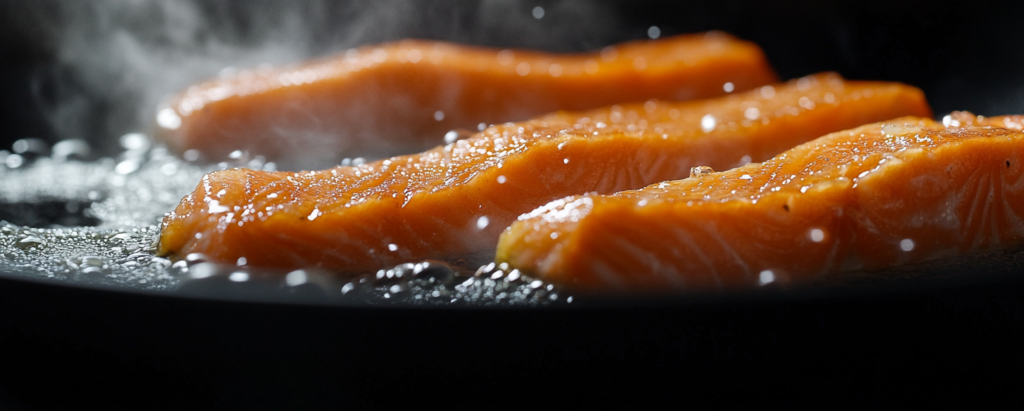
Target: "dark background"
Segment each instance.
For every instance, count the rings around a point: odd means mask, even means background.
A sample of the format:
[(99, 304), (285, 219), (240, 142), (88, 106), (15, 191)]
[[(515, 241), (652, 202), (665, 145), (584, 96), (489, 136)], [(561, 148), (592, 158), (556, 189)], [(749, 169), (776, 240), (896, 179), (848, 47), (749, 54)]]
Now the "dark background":
[[(1024, 37), (1019, 27), (1024, 5), (1010, 1), (976, 1), (952, 7), (931, 1), (748, 1), (726, 0), (707, 2), (681, 1), (378, 1), (370, 2), (314, 1), (91, 1), (81, 2), (1, 0), (0, 7), (0, 147), (6, 148), (15, 139), (33, 135), (52, 142), (62, 138), (83, 138), (104, 148), (123, 133), (143, 130), (160, 96), (214, 75), (224, 66), (254, 66), (260, 62), (283, 63), (300, 58), (334, 53), (355, 46), (412, 37), (434, 39), (496, 47), (524, 47), (563, 52), (595, 50), (609, 44), (646, 37), (648, 26), (659, 25), (663, 36), (721, 29), (760, 44), (783, 79), (834, 70), (849, 78), (903, 81), (924, 89), (937, 114), (964, 109), (987, 115), (1024, 112), (1024, 89), (1019, 68), (1024, 59), (1019, 47)], [(545, 8), (545, 17), (537, 20), (530, 13), (537, 4)]]
[[(611, 302), (570, 309), (504, 310), (310, 306), (228, 302), (67, 287), (0, 278), (0, 409), (62, 409), (92, 405), (140, 408), (391, 408), (432, 404), (482, 407), (687, 406), (692, 404), (879, 408), (952, 406), (1019, 407), (1022, 401), (1022, 282), (1013, 271), (970, 281), (929, 282), (847, 292), (774, 294)], [(329, 2), (319, 1), (75, 2), (2, 0), (0, 10), (0, 150), (22, 137), (83, 138), (110, 152), (117, 135), (141, 129), (156, 96), (213, 75), (224, 65), (249, 65), (340, 51), (352, 46), (415, 36), (498, 47), (528, 47), (556, 51), (583, 51), (645, 36), (651, 24), (661, 27), (662, 36), (719, 29), (759, 43), (784, 79), (832, 69), (849, 78), (902, 81), (923, 88), (938, 115), (960, 108), (988, 115), (1024, 112), (1023, 2), (976, 1), (953, 6), (923, 1), (506, 2)], [(534, 6), (544, 6), (546, 16), (538, 21), (529, 14)]]

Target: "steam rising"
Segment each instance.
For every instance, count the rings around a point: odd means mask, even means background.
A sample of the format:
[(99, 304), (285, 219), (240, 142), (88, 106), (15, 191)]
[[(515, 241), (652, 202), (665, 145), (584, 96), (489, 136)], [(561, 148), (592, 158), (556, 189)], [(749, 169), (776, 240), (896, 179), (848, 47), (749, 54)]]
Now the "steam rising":
[[(407, 0), (360, 2), (304, 1), (292, 2), (263, 2), (179, 0), (122, 0), (118, 1), (62, 2), (27, 7), (54, 46), (54, 65), (36, 76), (33, 86), (37, 102), (61, 139), (82, 138), (108, 152), (115, 147), (117, 137), (129, 132), (146, 131), (156, 118), (158, 104), (171, 94), (231, 68), (246, 68), (291, 63), (312, 57), (340, 52), (352, 47), (412, 37), (500, 47), (526, 47), (557, 51), (579, 51), (593, 49), (618, 40), (610, 11), (602, 3), (497, 1), (457, 3)], [(534, 7), (543, 7), (544, 19), (535, 18)]]

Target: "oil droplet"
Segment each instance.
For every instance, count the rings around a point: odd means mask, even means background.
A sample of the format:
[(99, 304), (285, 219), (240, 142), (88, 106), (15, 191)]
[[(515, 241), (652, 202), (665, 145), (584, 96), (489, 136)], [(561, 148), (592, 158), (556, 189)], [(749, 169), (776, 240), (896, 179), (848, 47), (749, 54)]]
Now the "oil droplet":
[(478, 229), (482, 230), (486, 228), (489, 224), (489, 219), (487, 216), (483, 216), (478, 219), (476, 224)]
[(545, 12), (542, 6), (537, 6), (533, 8), (532, 13), (533, 17), (536, 19), (541, 19), (545, 16)]
[(601, 54), (601, 59), (607, 62), (610, 62), (614, 60), (618, 57), (618, 53), (617, 49), (613, 46), (608, 46), (601, 50), (600, 56)]
[(707, 133), (713, 131), (716, 127), (716, 120), (714, 116), (710, 114), (706, 114), (708, 115), (703, 116), (701, 120), (701, 127), (703, 131)]
[(773, 99), (776, 93), (775, 88), (769, 85), (768, 86), (764, 86), (760, 89), (760, 93), (762, 97), (766, 99)]
[(174, 110), (170, 108), (164, 108), (159, 111), (156, 119), (159, 126), (170, 130), (174, 130), (179, 128), (182, 124), (182, 120)]
[(765, 285), (771, 283), (775, 281), (775, 275), (773, 271), (769, 270), (764, 270), (759, 273), (759, 285)]
[(723, 86), (723, 90), (727, 93), (732, 93), (735, 89), (735, 85), (731, 82), (725, 82)]
[(563, 164), (567, 164), (569, 163), (569, 159), (568, 158), (564, 158), (563, 160)]
[(497, 177), (497, 182), (500, 184), (504, 184), (507, 180), (505, 176), (503, 175), (501, 175)]
[(824, 240), (825, 234), (823, 230), (815, 228), (810, 231), (810, 239), (814, 242), (821, 242)]
[(186, 256), (185, 261), (189, 263), (196, 263), (203, 262), (207, 261), (207, 257), (204, 254), (200, 253), (191, 253)]
[(200, 263), (190, 268), (189, 273), (189, 277), (193, 279), (201, 279), (211, 277), (217, 273), (217, 266), (213, 264), (209, 263)]
[(5, 165), (9, 168), (14, 169), (19, 167), (24, 164), (24, 160), (22, 156), (17, 154), (11, 154), (6, 157), (5, 161)]
[(140, 161), (133, 159), (129, 159), (121, 162), (117, 164), (115, 168), (115, 172), (119, 174), (126, 175), (132, 173), (136, 171), (140, 168)]
[(442, 121), (445, 117), (445, 115), (443, 111), (442, 111), (439, 110), (434, 113), (434, 119), (437, 121)]
[(633, 61), (633, 65), (636, 70), (642, 70), (646, 69), (647, 65), (647, 62), (645, 58), (641, 57), (636, 57)]
[(246, 257), (241, 257), (237, 259), (236, 264), (238, 266), (243, 266), (247, 264), (247, 260)]
[(808, 98), (806, 97), (802, 97), (798, 100), (798, 104), (805, 109), (809, 110), (813, 110), (815, 107), (815, 103)]
[(172, 176), (178, 172), (178, 167), (177, 163), (167, 163), (160, 167), (160, 171), (165, 175)]
[(904, 239), (900, 241), (900, 246), (901, 250), (908, 252), (913, 250), (915, 248), (915, 244), (913, 240), (909, 239)]
[(235, 272), (229, 275), (229, 280), (233, 282), (245, 282), (249, 280), (249, 274), (245, 272)]
[(478, 131), (482, 131), (486, 129), (487, 126), (486, 123), (480, 122), (477, 126)]
[(17, 248), (25, 249), (36, 246), (44, 245), (44, 239), (34, 236), (27, 236), (19, 241), (15, 244)]
[(744, 117), (749, 120), (755, 120), (759, 118), (760, 116), (760, 112), (758, 108), (754, 107), (750, 107), (744, 111)]
[(660, 27), (656, 26), (650, 26), (647, 32), (648, 36), (652, 39), (656, 39), (660, 37), (661, 33)]
[(398, 246), (395, 244), (389, 244), (388, 247), (389, 250), (393, 252), (398, 250)]
[(148, 138), (144, 134), (138, 133), (129, 133), (119, 137), (119, 142), (121, 146), (128, 150), (141, 150), (149, 147), (150, 143)]
[(422, 56), (421, 52), (417, 49), (413, 49), (408, 52), (407, 55), (408, 60), (412, 63), (417, 63), (421, 60)]
[(689, 177), (692, 178), (698, 177), (714, 173), (714, 171), (711, 167), (707, 166), (697, 166), (691, 168), (690, 172)]
[(558, 64), (552, 64), (549, 68), (549, 74), (554, 77), (559, 77), (563, 72), (563, 71), (562, 67)]
[(444, 141), (446, 144), (450, 144), (456, 142), (454, 141), (458, 140), (459, 134), (456, 130), (451, 130), (446, 133), (444, 137)]
[(498, 52), (497, 59), (500, 65), (506, 65), (511, 64), (514, 60), (514, 51), (507, 49)]
[(525, 76), (529, 74), (531, 70), (530, 64), (527, 62), (521, 62), (516, 66), (516, 70), (517, 74), (521, 76)]
[(307, 273), (303, 270), (298, 270), (288, 273), (285, 277), (285, 281), (287, 285), (292, 286), (297, 286), (306, 283), (308, 279)]
[(951, 115), (947, 115), (942, 118), (942, 124), (946, 127), (960, 127), (960, 123), (959, 121), (952, 118)]
[(228, 207), (220, 205), (219, 201), (215, 200), (212, 200), (209, 202), (208, 213), (213, 214), (217, 213), (226, 212), (230, 210)]

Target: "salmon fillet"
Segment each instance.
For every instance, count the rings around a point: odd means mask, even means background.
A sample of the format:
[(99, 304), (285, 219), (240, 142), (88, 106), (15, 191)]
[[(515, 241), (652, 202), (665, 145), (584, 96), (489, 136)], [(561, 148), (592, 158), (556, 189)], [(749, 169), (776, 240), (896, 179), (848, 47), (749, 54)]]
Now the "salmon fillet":
[(778, 80), (758, 45), (717, 32), (619, 44), (597, 53), (555, 54), (531, 51), (486, 49), (431, 41), (410, 40), (359, 48), (332, 58), (284, 68), (247, 72), (228, 78), (210, 80), (183, 91), (158, 110), (156, 134), (179, 152), (195, 149), (216, 160), (235, 150), (247, 150), (287, 164), (334, 166), (342, 158), (368, 157), (373, 159), (422, 151), (443, 143), (446, 132), (457, 129), (478, 130), (478, 124), (524, 120), (560, 109), (573, 110), (589, 109), (617, 103), (651, 99), (685, 100), (720, 96), (728, 90), (744, 91)]
[(1011, 124), (1021, 119), (1013, 116), (979, 119), (967, 113), (953, 113), (962, 126), (947, 126), (929, 119), (908, 117), (830, 134), (787, 151), (767, 161), (720, 172), (696, 170), (691, 177), (604, 196), (591, 194), (560, 199), (522, 216), (501, 235), (496, 259), (544, 278), (591, 290), (624, 289), (718, 288), (827, 277), (991, 249), (1024, 241), (1024, 133), (1013, 129), (978, 125)]
[(997, 127), (1018, 130), (1024, 129), (1024, 115), (1010, 115), (990, 117), (978, 116), (966, 111), (955, 111), (948, 115), (943, 117), (942, 122), (944, 126), (951, 127), (963, 127), (982, 126)]
[(483, 251), (492, 252), (503, 229), (520, 215), (555, 199), (588, 192), (609, 193), (687, 176), (691, 167), (699, 165), (727, 168), (763, 159), (827, 132), (908, 114), (931, 116), (921, 90), (896, 83), (848, 82), (833, 74), (822, 74), (712, 100), (678, 103), (651, 101), (584, 112), (559, 112), (530, 121), (493, 126), (470, 138), (418, 154), (397, 157), (353, 167), (339, 167), (317, 172), (270, 172), (236, 169), (211, 173), (164, 220), (158, 253), (178, 257), (198, 251), (215, 261), (233, 262), (243, 256), (250, 265), (285, 267), (319, 265), (343, 272), (358, 272), (425, 258), (443, 258)]

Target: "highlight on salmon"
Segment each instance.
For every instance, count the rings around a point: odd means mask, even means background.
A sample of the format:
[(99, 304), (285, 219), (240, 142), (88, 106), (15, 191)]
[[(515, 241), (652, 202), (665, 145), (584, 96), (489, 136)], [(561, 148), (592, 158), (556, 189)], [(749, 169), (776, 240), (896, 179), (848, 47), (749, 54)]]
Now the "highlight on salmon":
[(555, 201), (522, 216), (501, 235), (496, 258), (528, 273), (583, 289), (707, 289), (836, 276), (1013, 245), (1024, 241), (1024, 134), (1020, 130), (1020, 116), (979, 118), (967, 113), (954, 113), (939, 123), (930, 119), (907, 117), (830, 134), (787, 151), (767, 161), (717, 173), (711, 172), (610, 195), (586, 194)]
[(340, 167), (314, 172), (270, 172), (236, 169), (212, 173), (164, 219), (158, 254), (181, 257), (197, 251), (218, 262), (233, 262), (244, 256), (249, 265), (290, 268), (317, 265), (341, 272), (363, 272), (404, 262), (493, 251), (502, 230), (518, 216), (559, 197), (590, 192), (606, 194), (688, 176), (691, 167), (705, 165), (721, 170), (769, 158), (784, 150), (828, 132), (903, 115), (932, 116), (921, 90), (897, 83), (845, 81), (836, 74), (820, 74), (711, 100), (672, 103), (652, 100), (582, 112), (559, 112), (529, 121), (493, 126), (467, 139), (413, 155), (397, 157), (353, 167)]
[(241, 72), (233, 76), (207, 81), (184, 90), (158, 109), (155, 134), (180, 153), (192, 148), (214, 160), (240, 149), (290, 165), (325, 167), (336, 165), (343, 158), (365, 157), (372, 159), (418, 152), (441, 144), (446, 133), (458, 129), (478, 131), (479, 125), (524, 120), (557, 110), (580, 110), (651, 99), (684, 100), (714, 97), (733, 91), (744, 91), (778, 80), (758, 45), (718, 32), (622, 43), (593, 53), (555, 54), (535, 51), (487, 49), (433, 41), (409, 40), (354, 49), (338, 56), (289, 67)]

